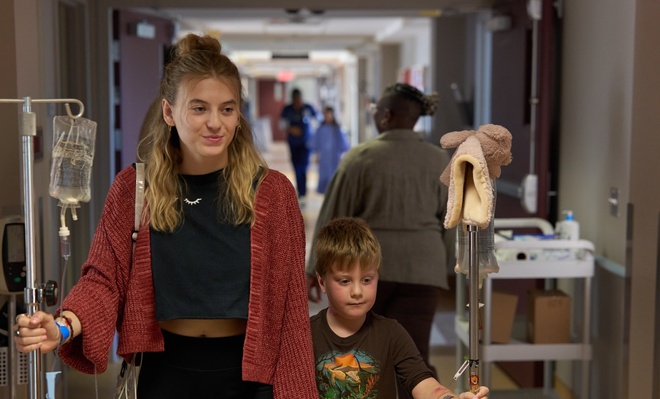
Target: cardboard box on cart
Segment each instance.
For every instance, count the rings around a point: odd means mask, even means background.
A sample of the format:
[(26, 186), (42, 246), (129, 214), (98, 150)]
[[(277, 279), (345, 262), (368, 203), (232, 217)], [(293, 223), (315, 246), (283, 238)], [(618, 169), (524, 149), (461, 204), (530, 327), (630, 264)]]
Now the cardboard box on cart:
[(491, 295), (491, 342), (496, 343), (508, 343), (511, 337), (518, 300), (518, 296), (507, 293), (493, 291)]
[(570, 343), (571, 300), (569, 296), (560, 290), (533, 290), (528, 292), (528, 308), (527, 331), (528, 340), (532, 343), (542, 344), (553, 343)]

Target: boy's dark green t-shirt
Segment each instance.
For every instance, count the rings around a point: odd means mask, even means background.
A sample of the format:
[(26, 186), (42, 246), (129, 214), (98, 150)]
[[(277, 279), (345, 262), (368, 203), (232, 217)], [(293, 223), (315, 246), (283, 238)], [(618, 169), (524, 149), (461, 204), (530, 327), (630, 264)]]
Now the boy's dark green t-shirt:
[(369, 311), (366, 320), (361, 329), (354, 335), (344, 338), (337, 336), (329, 327), (326, 316), (327, 308), (310, 318), (316, 368), (315, 373), (320, 399), (329, 397), (397, 399), (396, 376), (398, 375), (409, 393), (421, 381), (434, 375), (424, 362), (412, 338), (396, 320), (386, 318)]

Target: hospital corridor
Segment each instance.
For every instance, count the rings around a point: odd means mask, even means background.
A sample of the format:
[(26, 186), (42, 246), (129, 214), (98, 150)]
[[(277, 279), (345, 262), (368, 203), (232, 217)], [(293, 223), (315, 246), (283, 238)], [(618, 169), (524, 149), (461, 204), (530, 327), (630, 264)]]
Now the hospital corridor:
[[(652, 184), (660, 167), (660, 81), (659, 77), (660, 2), (643, 0), (222, 0), (0, 0), (0, 132), (0, 399), (115, 399), (123, 358), (145, 356), (140, 376), (122, 385), (146, 398), (214, 397), (216, 387), (224, 386), (224, 397), (357, 399), (402, 398), (405, 389), (447, 398), (431, 376), (457, 394), (487, 385), (489, 399), (660, 399), (660, 184)], [(304, 265), (316, 264), (326, 292), (319, 303), (309, 302), (301, 281), (290, 277)], [(326, 262), (309, 262), (315, 228), (349, 222), (363, 235), (354, 238), (349, 223), (328, 235)], [(282, 173), (263, 174), (266, 167)]]

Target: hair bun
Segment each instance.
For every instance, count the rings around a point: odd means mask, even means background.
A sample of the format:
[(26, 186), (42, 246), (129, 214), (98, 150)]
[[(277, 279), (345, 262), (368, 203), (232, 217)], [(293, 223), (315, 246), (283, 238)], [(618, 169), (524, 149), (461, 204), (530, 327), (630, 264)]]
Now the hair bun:
[(178, 42), (177, 56), (182, 56), (191, 53), (199, 51), (215, 53), (221, 53), (222, 48), (220, 42), (214, 37), (207, 35), (200, 36), (192, 33), (190, 33)]
[(438, 107), (439, 101), (439, 97), (437, 93), (434, 92), (427, 95), (424, 95), (422, 101), (422, 111), (421, 116), (430, 116), (434, 115)]

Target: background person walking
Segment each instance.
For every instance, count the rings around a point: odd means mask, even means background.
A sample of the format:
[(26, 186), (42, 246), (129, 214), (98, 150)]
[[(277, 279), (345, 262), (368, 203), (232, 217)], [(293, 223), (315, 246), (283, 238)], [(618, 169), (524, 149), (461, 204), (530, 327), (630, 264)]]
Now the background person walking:
[(308, 141), (311, 135), (313, 122), (317, 117), (317, 113), (313, 106), (303, 102), (302, 94), (300, 90), (296, 88), (291, 91), (291, 103), (286, 105), (282, 110), (281, 115), (281, 119), (286, 130), (287, 134), (287, 141), (289, 145), (291, 160), (295, 173), (298, 196), (300, 200), (305, 198), (307, 190), (307, 171), (309, 163), (310, 151), (308, 145)]
[(314, 134), (309, 148), (318, 156), (318, 179), (317, 192), (323, 194), (325, 192), (330, 180), (338, 167), (341, 157), (349, 148), (349, 144), (347, 136), (335, 118), (334, 109), (328, 106), (324, 108), (324, 121)]

